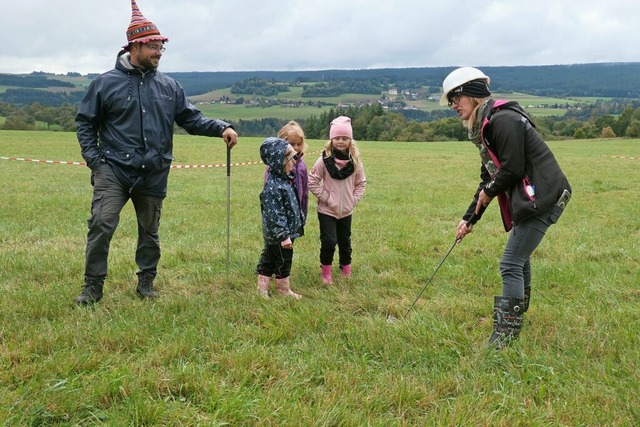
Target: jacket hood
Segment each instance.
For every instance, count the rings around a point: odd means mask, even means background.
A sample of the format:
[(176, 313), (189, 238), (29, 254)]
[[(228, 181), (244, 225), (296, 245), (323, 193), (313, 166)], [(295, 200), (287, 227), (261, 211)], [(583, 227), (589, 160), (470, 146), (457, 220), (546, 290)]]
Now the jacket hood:
[(118, 54), (116, 60), (115, 68), (117, 68), (126, 71), (131, 71), (135, 69), (133, 65), (130, 60), (131, 56), (130, 52), (123, 49)]
[(277, 173), (284, 174), (283, 167), (286, 152), (289, 145), (287, 141), (279, 138), (272, 137), (266, 139), (262, 144), (260, 148), (260, 153), (261, 159), (266, 165), (270, 167), (271, 173)]

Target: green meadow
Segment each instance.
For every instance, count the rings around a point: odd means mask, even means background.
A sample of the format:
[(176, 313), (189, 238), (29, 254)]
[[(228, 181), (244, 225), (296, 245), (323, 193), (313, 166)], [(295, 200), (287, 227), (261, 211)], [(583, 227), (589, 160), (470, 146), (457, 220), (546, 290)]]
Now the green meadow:
[(318, 116), (324, 112), (333, 108), (335, 112), (336, 105), (319, 107), (313, 106), (288, 107), (277, 105), (266, 107), (253, 106), (238, 104), (198, 104), (197, 106), (207, 117), (219, 117), (237, 124), (239, 120), (259, 120), (265, 118), (274, 118), (284, 121), (294, 119), (306, 119), (314, 115)]
[[(519, 341), (500, 352), (484, 349), (492, 328), (492, 300), (501, 290), (498, 264), (506, 238), (496, 205), (491, 207), (469, 236), (456, 246), (408, 316), (403, 316), (454, 241), (454, 228), (471, 199), (478, 182), (479, 158), (475, 148), (468, 142), (425, 143), (359, 142), (368, 182), (366, 194), (353, 216), (353, 277), (327, 286), (320, 281), (318, 224), (312, 195), (305, 237), (296, 241), (291, 284), (304, 299), (296, 301), (276, 295), (265, 301), (256, 295), (254, 270), (262, 247), (259, 200), (264, 170), (262, 164), (232, 166), (229, 178), (224, 167), (172, 170), (161, 223), (162, 257), (156, 282), (162, 296), (155, 302), (140, 301), (135, 294), (136, 221), (131, 204), (126, 206), (112, 244), (104, 300), (92, 308), (77, 308), (72, 300), (81, 292), (86, 231), (91, 195), (88, 169), (83, 166), (0, 159), (1, 198), (0, 203), (0, 419), (5, 426), (122, 425), (151, 426), (233, 425), (270, 426), (412, 426), (416, 425), (469, 426), (630, 426), (640, 424), (640, 272), (640, 206), (638, 196), (640, 146), (638, 140), (614, 139), (549, 143), (574, 187), (574, 196), (557, 225), (552, 227), (533, 257), (533, 299)], [(82, 161), (74, 133), (0, 131), (0, 156), (63, 161)], [(223, 165), (227, 153), (221, 140), (179, 135), (175, 139), (176, 164)], [(232, 163), (259, 161), (259, 138), (242, 138), (232, 152)], [(306, 161), (310, 169), (325, 141), (311, 141)], [(400, 319), (388, 324), (388, 314)], [(231, 211), (227, 229), (227, 200)]]
[[(248, 95), (232, 95), (230, 88), (222, 89), (191, 97), (191, 102), (208, 102), (196, 105), (207, 115), (213, 117), (221, 117), (232, 121), (245, 120), (255, 120), (267, 117), (288, 120), (292, 118), (305, 119), (313, 115), (318, 116), (323, 112), (335, 107), (339, 104), (356, 105), (363, 103), (376, 103), (382, 95), (360, 94), (344, 94), (338, 97), (314, 98), (302, 98), (302, 86), (290, 88), (289, 92), (281, 92), (277, 96), (263, 97), (258, 98), (283, 100), (307, 103), (311, 101), (327, 103), (331, 105), (321, 107), (304, 105), (295, 107), (278, 105), (266, 107), (242, 104), (231, 104), (207, 103), (213, 101), (217, 101), (222, 97), (251, 99), (256, 97)], [(567, 110), (560, 108), (551, 108), (547, 106), (583, 103), (594, 103), (596, 98), (575, 98), (571, 99), (544, 97), (521, 93), (497, 93), (493, 95), (497, 99), (506, 99), (516, 101), (535, 117), (550, 116), (563, 116)], [(406, 101), (406, 105), (428, 112), (448, 108), (439, 105), (439, 101), (422, 98), (417, 100)]]

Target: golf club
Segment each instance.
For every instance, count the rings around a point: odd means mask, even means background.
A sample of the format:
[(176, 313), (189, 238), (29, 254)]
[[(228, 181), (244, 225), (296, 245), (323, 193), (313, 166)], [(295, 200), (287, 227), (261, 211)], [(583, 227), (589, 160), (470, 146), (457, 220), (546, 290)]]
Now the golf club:
[(231, 194), (230, 179), (231, 157), (231, 149), (227, 144), (227, 158), (226, 163), (227, 185), (227, 231), (226, 262), (226, 281), (227, 287), (229, 284), (229, 276), (230, 254), (230, 200)]
[[(462, 236), (457, 236), (453, 244), (440, 262), (431, 276), (427, 281), (409, 308), (404, 315), (403, 318), (406, 318), (417, 302), (426, 288), (430, 283), (438, 271), (454, 248), (462, 239)], [(465, 225), (470, 226), (472, 221), (477, 217), (475, 211), (467, 221)], [(389, 314), (387, 317), (387, 320), (390, 324), (398, 319)]]

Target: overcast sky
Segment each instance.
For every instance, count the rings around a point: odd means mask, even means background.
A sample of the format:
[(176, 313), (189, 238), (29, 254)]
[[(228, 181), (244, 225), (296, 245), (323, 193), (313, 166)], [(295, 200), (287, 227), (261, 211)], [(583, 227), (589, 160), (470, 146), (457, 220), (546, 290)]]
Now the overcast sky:
[[(484, 66), (541, 65), (604, 62), (640, 62), (640, 0), (362, 0), (139, 0), (137, 4), (145, 17), (156, 24), (162, 34), (170, 39), (160, 65), (161, 71), (225, 71), (353, 69), (397, 67)], [(3, 2), (0, 15), (0, 73), (27, 73), (38, 71), (62, 74), (72, 71), (84, 74), (105, 71), (113, 67), (118, 50), (126, 41), (125, 33), (131, 18), (130, 0), (20, 0)]]

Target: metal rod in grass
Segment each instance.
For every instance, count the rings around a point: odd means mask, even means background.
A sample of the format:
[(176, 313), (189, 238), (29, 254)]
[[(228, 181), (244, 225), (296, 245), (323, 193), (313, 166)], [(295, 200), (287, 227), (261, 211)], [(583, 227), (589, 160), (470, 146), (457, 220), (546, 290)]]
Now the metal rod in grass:
[(226, 163), (227, 185), (227, 198), (226, 202), (227, 212), (226, 216), (227, 218), (227, 228), (226, 235), (227, 239), (226, 254), (226, 281), (227, 287), (229, 284), (230, 254), (230, 208), (231, 188), (230, 184), (231, 154), (231, 149), (227, 144), (227, 158)]
[[(436, 274), (444, 263), (456, 245), (462, 240), (462, 236), (457, 236), (453, 244), (449, 249), (446, 254), (440, 262), (433, 273), (422, 288), (415, 299), (402, 318), (406, 318), (417, 302), (427, 287), (431, 282)], [(387, 314), (387, 322), (392, 323), (398, 320), (398, 319), (390, 314)], [(475, 211), (465, 225), (470, 226), (472, 221), (474, 220), (476, 216)]]

